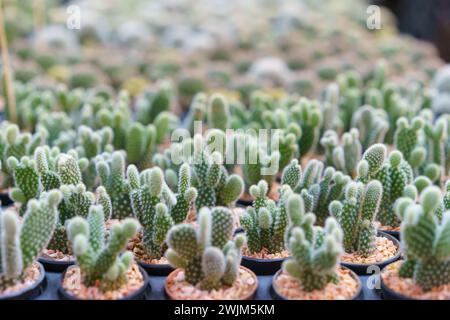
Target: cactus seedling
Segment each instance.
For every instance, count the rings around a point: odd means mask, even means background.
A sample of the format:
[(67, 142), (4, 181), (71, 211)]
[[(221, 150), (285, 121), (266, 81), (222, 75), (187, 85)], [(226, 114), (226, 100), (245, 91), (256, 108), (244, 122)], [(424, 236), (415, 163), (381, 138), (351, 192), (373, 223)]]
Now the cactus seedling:
[(103, 291), (113, 290), (123, 285), (127, 281), (126, 272), (134, 260), (131, 252), (123, 252), (130, 238), (134, 237), (140, 225), (135, 219), (128, 218), (113, 226), (109, 233), (107, 242), (106, 240), (105, 219), (102, 206), (91, 206), (86, 220), (81, 217), (76, 217), (70, 220), (67, 227), (67, 231), (68, 237), (72, 245), (72, 251), (76, 257), (77, 263), (81, 270), (83, 283), (88, 287), (94, 286), (99, 281), (100, 287)]
[(22, 224), (20, 226), (17, 216), (12, 211), (0, 212), (0, 289), (4, 290), (9, 286), (13, 285), (18, 282), (23, 278), (25, 272), (37, 258), (40, 253), (47, 245), (56, 226), (58, 215), (57, 207), (61, 199), (61, 192), (54, 190), (48, 193), (44, 193), (39, 200), (34, 199), (29, 201), (27, 207)]
[(169, 248), (166, 252), (166, 256), (172, 266), (184, 269), (186, 281), (191, 284), (196, 285), (198, 284), (201, 289), (208, 291), (219, 288), (223, 285), (231, 286), (238, 277), (241, 258), (241, 249), (245, 242), (245, 237), (241, 235), (237, 235), (232, 241), (233, 227), (232, 217), (229, 209), (222, 207), (216, 207), (211, 209), (207, 208), (202, 208), (198, 216), (198, 229), (189, 224), (180, 224), (171, 228), (167, 236), (167, 243)]
[(311, 213), (305, 214), (303, 202), (301, 195), (291, 195), (287, 201), (287, 210), (290, 221), (288, 230), (286, 232), (286, 246), (292, 255), (292, 258), (284, 261), (282, 266), (283, 271), (298, 279), (302, 289), (306, 291), (321, 290), (330, 282), (336, 280), (337, 275), (336, 270), (338, 266), (340, 256), (343, 252), (342, 243), (343, 234), (338, 224), (334, 218), (328, 218), (325, 223), (325, 227), (313, 227), (314, 221), (314, 215)]
[(399, 271), (400, 276), (406, 278), (411, 278), (425, 291), (429, 291), (438, 286), (450, 283), (450, 211), (444, 212), (440, 222), (435, 213), (441, 202), (441, 191), (435, 186), (429, 186), (421, 194), (419, 204), (415, 204), (414, 201), (408, 198), (403, 198), (399, 200), (396, 206), (396, 212), (402, 221), (401, 228), (401, 238), (406, 256), (406, 260), (402, 265)]

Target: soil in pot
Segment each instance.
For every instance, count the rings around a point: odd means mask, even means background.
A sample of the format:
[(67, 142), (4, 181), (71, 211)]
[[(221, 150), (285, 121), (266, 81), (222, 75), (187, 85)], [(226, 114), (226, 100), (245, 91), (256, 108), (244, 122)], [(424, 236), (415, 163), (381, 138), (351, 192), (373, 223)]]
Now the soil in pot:
[(363, 275), (367, 274), (367, 268), (372, 265), (377, 265), (381, 268), (390, 263), (399, 259), (401, 254), (400, 249), (399, 241), (389, 234), (379, 233), (375, 241), (376, 250), (373, 253), (366, 257), (362, 256), (355, 252), (353, 253), (344, 253), (341, 258), (341, 265), (349, 268), (354, 271), (358, 274)]
[(380, 222), (376, 222), (376, 226), (379, 231), (392, 235), (394, 237), (399, 240), (400, 238), (400, 226), (396, 227), (386, 226), (382, 225)]
[(398, 273), (403, 260), (399, 260), (388, 265), (381, 271), (382, 289), (383, 297), (387, 299), (400, 299), (437, 300), (450, 300), (450, 284), (442, 285), (431, 290), (432, 291), (425, 292), (416, 284), (412, 278), (403, 278), (399, 277)]
[(142, 233), (140, 232), (133, 238), (129, 242), (126, 249), (132, 251), (136, 261), (149, 275), (165, 276), (174, 270), (170, 265), (165, 257), (161, 257), (160, 259), (153, 259), (149, 256), (146, 253), (142, 243)]
[(281, 265), (285, 258), (289, 257), (290, 255), (289, 251), (285, 250), (281, 252), (277, 253), (270, 253), (265, 247), (261, 252), (255, 253), (251, 253), (248, 248), (244, 248), (243, 253), (242, 261), (242, 265), (248, 268), (254, 272), (258, 275), (272, 275), (276, 273), (281, 267)]
[(39, 258), (39, 262), (42, 263), (46, 271), (59, 272), (66, 271), (67, 267), (72, 265), (76, 262), (72, 255), (63, 253), (63, 252), (56, 250), (49, 249), (45, 249), (41, 254)]
[(274, 275), (272, 282), (272, 290), (277, 299), (294, 300), (349, 300), (360, 299), (362, 292), (362, 286), (360, 280), (354, 272), (347, 268), (343, 267), (339, 267), (337, 271), (339, 279), (338, 283), (329, 282), (323, 290), (316, 290), (309, 292), (302, 290), (301, 286), (298, 280), (290, 275), (280, 270)]
[(146, 273), (134, 262), (126, 273), (127, 281), (125, 284), (116, 290), (103, 292), (98, 286), (87, 287), (82, 283), (82, 279), (80, 269), (77, 265), (71, 266), (67, 270), (62, 276), (61, 282), (59, 288), (59, 293), (62, 298), (68, 299), (91, 300), (114, 300), (137, 299), (142, 299), (147, 288), (148, 284), (148, 279)]
[(184, 270), (180, 269), (175, 270), (166, 278), (165, 285), (165, 292), (168, 297), (173, 300), (249, 300), (253, 298), (256, 292), (258, 285), (258, 281), (256, 275), (250, 270), (244, 267), (240, 266), (239, 274), (238, 277), (232, 286), (224, 286), (217, 290), (207, 291), (199, 289), (198, 287), (185, 281)]
[(16, 300), (31, 299), (35, 298), (41, 294), (45, 288), (45, 272), (43, 267), (40, 263), (34, 262), (26, 271), (25, 269), (23, 280), (9, 287), (5, 290), (0, 290), (0, 300), (7, 300), (12, 299)]

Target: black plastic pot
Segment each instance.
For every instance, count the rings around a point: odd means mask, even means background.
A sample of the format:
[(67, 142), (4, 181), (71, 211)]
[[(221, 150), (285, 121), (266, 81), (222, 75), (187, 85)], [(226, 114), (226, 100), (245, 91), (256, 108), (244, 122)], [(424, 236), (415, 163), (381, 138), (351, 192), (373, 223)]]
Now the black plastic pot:
[(174, 269), (170, 264), (150, 264), (139, 261), (138, 262), (139, 266), (143, 268), (146, 272), (148, 275), (161, 276), (166, 276), (171, 273)]
[(252, 205), (253, 204), (253, 200), (238, 199), (236, 203), (239, 206), (244, 208), (248, 208), (247, 207)]
[(52, 259), (42, 258), (44, 257), (39, 257), (38, 261), (43, 265), (46, 271), (51, 272), (61, 272), (65, 271), (68, 267), (74, 264), (75, 262), (74, 260), (70, 261), (60, 261)]
[[(279, 276), (282, 271), (280, 268), (275, 274), (272, 279), (270, 290), (271, 296), (276, 300), (288, 300), (288, 299), (280, 294), (276, 289), (274, 283), (275, 279)], [(352, 298), (351, 300), (363, 300), (364, 296), (364, 293), (363, 293), (361, 280), (359, 278), (356, 273), (351, 270), (350, 271), (353, 278), (356, 279), (359, 284), (359, 288), (357, 292)], [(345, 267), (340, 266), (344, 269)]]
[(379, 232), (380, 232), (391, 235), (392, 236), (398, 240), (400, 240), (400, 233), (399, 231), (389, 230), (379, 230)]
[(400, 247), (400, 243), (399, 242), (396, 238), (391, 235), (381, 231), (378, 231), (378, 236), (382, 236), (387, 238), (393, 242), (399, 248), (396, 255), (393, 257), (384, 261), (376, 263), (366, 264), (358, 264), (343, 262), (341, 260), (341, 266), (344, 266), (350, 269), (359, 275), (367, 275), (372, 273), (370, 272), (371, 273), (366, 272), (369, 267), (374, 265), (378, 266), (380, 270), (386, 266), (387, 265), (399, 259), (401, 255)]
[[(148, 279), (148, 276), (144, 269), (143, 270), (140, 266), (139, 269), (143, 277), (143, 285), (137, 290), (131, 294), (127, 296), (118, 300), (144, 300), (146, 297), (146, 295), (151, 289)], [(63, 300), (83, 300), (73, 295), (64, 289), (62, 285), (67, 269), (61, 276), (60, 280), (57, 285), (58, 287), (58, 296)]]
[(243, 256), (242, 258), (241, 265), (246, 267), (251, 270), (257, 275), (272, 275), (276, 273), (281, 267), (282, 263), (286, 258), (267, 259), (251, 258), (253, 257)]
[(36, 282), (29, 287), (16, 292), (11, 293), (6, 295), (0, 295), (0, 300), (29, 300), (34, 299), (41, 295), (44, 291), (47, 285), (47, 282), (44, 268), (42, 264), (38, 263), (40, 271), (40, 275)]
[(11, 205), (15, 202), (9, 197), (9, 193), (7, 192), (0, 192), (0, 199), (1, 205), (2, 207), (6, 207)]
[(381, 297), (385, 300), (416, 300), (416, 299), (406, 296), (396, 292), (388, 287), (383, 281), (382, 277), (380, 275), (381, 281)]

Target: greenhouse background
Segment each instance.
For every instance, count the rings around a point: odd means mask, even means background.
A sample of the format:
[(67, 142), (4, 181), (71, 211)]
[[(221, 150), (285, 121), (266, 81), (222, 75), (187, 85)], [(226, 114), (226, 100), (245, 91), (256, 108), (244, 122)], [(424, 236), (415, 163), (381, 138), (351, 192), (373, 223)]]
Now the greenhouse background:
[(0, 300), (391, 300), (450, 300), (450, 84), (450, 1), (400, 0), (279, 0), (97, 0), (1, 0), (0, 5), (1, 88), (0, 107)]

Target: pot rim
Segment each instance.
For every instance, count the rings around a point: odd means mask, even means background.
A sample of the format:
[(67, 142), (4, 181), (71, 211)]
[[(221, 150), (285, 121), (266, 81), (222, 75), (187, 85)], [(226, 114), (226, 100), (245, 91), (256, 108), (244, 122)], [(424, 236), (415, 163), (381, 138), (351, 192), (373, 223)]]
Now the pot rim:
[(291, 257), (291, 256), (286, 257), (282, 258), (276, 258), (266, 259), (250, 257), (251, 256), (242, 255), (242, 259), (243, 259), (255, 262), (262, 263), (266, 263), (281, 262)]
[[(149, 281), (148, 276), (146, 272), (143, 268), (138, 265), (139, 270), (141, 273), (143, 277), (143, 283), (141, 287), (128, 295), (116, 300), (118, 301), (121, 300), (134, 300), (136, 296), (137, 297), (143, 295), (149, 286)], [(67, 291), (62, 285), (63, 282), (68, 269), (67, 269), (61, 274), (60, 279), (57, 283), (57, 291), (60, 298), (68, 300), (95, 300), (93, 299), (83, 299), (76, 296)]]
[(24, 294), (32, 291), (36, 289), (43, 284), (46, 278), (46, 275), (45, 270), (43, 266), (40, 262), (36, 261), (33, 262), (37, 263), (39, 267), (40, 274), (37, 280), (32, 284), (28, 287), (22, 289), (18, 291), (12, 292), (8, 294), (4, 295), (0, 295), (0, 300), (3, 300), (16, 299), (20, 296)]
[[(357, 274), (354, 271), (347, 267), (340, 265), (338, 267), (348, 270), (353, 278), (356, 280), (359, 286), (357, 291), (351, 298), (346, 300), (357, 300), (361, 298), (363, 293), (363, 286), (361, 281)], [(289, 300), (284, 296), (279, 293), (274, 284), (276, 278), (281, 274), (282, 270), (283, 269), (280, 269), (273, 275), (271, 283), (271, 289), (276, 298), (276, 299), (285, 300)]]
[[(255, 280), (255, 287), (253, 291), (248, 295), (245, 297), (237, 299), (238, 300), (253, 300), (256, 295), (258, 287), (259, 287), (259, 282), (258, 278), (255, 273), (251, 270), (241, 265), (238, 267), (250, 273)], [(168, 279), (173, 277), (179, 272), (184, 269), (178, 268), (177, 268), (171, 272), (166, 278), (164, 284), (164, 292), (167, 298), (178, 301), (173, 294), (170, 293), (168, 286)]]
[[(383, 299), (389, 300), (393, 300), (384, 297), (384, 293), (387, 292), (389, 295), (394, 296), (399, 300), (419, 300), (419, 299), (405, 295), (394, 290), (389, 287), (384, 281), (382, 275), (383, 270), (388, 266), (387, 264), (383, 269), (380, 274), (380, 278), (381, 290), (383, 295)], [(396, 261), (393, 262), (389, 264), (389, 265), (393, 263), (398, 262)]]

